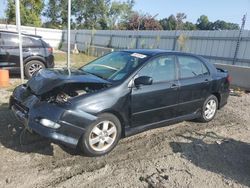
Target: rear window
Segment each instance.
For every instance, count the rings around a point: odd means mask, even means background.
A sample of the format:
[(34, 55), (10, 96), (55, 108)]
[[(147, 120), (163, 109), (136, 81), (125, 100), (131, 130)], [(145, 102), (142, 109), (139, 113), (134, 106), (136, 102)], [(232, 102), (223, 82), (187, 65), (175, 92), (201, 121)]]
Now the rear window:
[(34, 38), (30, 37), (25, 37), (24, 35), (23, 40), (23, 46), (34, 47), (38, 47), (42, 46), (41, 40), (39, 39)]

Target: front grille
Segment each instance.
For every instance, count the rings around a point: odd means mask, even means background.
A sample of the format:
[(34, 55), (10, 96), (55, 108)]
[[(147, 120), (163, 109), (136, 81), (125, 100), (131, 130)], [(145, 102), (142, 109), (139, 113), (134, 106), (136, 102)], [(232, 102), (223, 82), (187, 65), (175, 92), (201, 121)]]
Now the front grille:
[(29, 108), (28, 108), (25, 106), (20, 103), (22, 102), (20, 102), (15, 99), (13, 99), (13, 104), (15, 108), (25, 114), (27, 114), (29, 112)]

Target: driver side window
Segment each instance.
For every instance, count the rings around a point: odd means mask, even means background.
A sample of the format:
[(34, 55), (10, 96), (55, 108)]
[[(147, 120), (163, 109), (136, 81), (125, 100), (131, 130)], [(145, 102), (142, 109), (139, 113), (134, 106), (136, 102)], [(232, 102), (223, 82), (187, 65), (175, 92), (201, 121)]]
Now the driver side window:
[(146, 64), (139, 72), (139, 76), (147, 76), (152, 77), (153, 81), (153, 83), (164, 82), (172, 81), (176, 79), (176, 75), (175, 73), (176, 71), (175, 60), (174, 56), (161, 56), (156, 58), (155, 58)]

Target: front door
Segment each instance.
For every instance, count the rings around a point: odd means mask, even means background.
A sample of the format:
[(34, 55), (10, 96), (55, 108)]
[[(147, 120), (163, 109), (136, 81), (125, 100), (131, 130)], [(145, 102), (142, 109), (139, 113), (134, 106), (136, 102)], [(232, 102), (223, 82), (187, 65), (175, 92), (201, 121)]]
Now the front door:
[(131, 95), (131, 112), (132, 120), (131, 125), (136, 126), (147, 125), (166, 121), (167, 120), (176, 117), (176, 113), (178, 101), (178, 82), (176, 78), (176, 65), (174, 56), (167, 55), (163, 55), (155, 58), (151, 60), (139, 71), (138, 76), (148, 76), (152, 77), (153, 81), (152, 85), (142, 85), (138, 87), (133, 87)]

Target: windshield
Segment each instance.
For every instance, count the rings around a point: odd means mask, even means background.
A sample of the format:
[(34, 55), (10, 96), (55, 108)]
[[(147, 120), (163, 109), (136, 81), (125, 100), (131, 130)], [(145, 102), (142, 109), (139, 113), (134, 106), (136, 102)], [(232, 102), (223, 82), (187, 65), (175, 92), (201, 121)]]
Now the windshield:
[(147, 56), (143, 54), (134, 53), (128, 52), (113, 52), (111, 53), (106, 55), (96, 60), (95, 60), (79, 69), (83, 70), (85, 72), (92, 74), (107, 80), (114, 81), (118, 81), (123, 79), (130, 75), (134, 70), (144, 62), (147, 58)]

